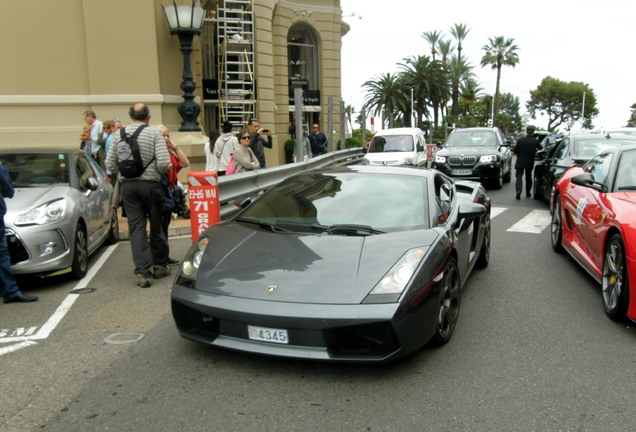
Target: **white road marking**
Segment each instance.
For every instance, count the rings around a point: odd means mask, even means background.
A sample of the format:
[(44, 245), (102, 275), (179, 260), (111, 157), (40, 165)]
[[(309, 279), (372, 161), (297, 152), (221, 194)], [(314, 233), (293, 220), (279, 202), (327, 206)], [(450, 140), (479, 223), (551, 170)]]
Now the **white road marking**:
[(497, 207), (492, 207), (491, 210), (491, 219), (502, 213), (507, 210), (507, 208)]
[[(39, 329), (37, 333), (28, 336), (6, 337), (4, 338), (0, 337), (0, 343), (21, 342), (19, 344), (0, 349), (0, 356), (28, 346), (36, 344), (33, 340), (37, 340), (46, 339), (61, 321), (81, 294), (69, 293), (60, 305), (43, 326)], [(90, 268), (85, 277), (82, 278), (73, 289), (74, 290), (82, 288), (86, 288), (91, 281), (117, 247), (119, 243), (109, 246), (96, 262)]]
[(532, 233), (540, 234), (545, 228), (549, 226), (551, 222), (551, 216), (549, 210), (533, 210), (527, 215), (512, 226), (507, 231), (515, 232)]

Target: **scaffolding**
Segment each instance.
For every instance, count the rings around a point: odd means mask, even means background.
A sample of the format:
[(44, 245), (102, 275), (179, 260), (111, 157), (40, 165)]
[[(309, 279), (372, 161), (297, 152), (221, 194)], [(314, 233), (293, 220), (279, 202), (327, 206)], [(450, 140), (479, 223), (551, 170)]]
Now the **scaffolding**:
[(253, 0), (220, 0), (217, 7), (216, 39), (219, 47), (218, 52), (218, 86), (219, 112), (221, 122), (229, 121), (236, 127), (242, 127), (254, 116), (255, 110), (254, 48), (254, 25)]

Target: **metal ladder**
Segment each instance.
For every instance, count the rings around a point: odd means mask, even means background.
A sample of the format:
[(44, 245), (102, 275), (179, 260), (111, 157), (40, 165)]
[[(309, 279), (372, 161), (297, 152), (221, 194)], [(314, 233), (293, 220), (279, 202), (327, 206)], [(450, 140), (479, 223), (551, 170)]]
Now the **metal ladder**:
[(254, 117), (255, 107), (254, 52), (254, 25), (253, 0), (220, 0), (217, 9), (217, 40), (219, 45), (218, 56), (218, 64), (219, 102), (221, 122), (228, 121), (236, 127), (243, 128), (250, 119)]

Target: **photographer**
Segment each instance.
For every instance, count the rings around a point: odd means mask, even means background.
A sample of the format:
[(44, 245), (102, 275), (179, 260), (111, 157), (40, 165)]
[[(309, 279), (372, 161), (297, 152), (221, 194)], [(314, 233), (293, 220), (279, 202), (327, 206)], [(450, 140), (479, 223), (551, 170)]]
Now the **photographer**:
[[(264, 147), (271, 148), (273, 147), (272, 138), (270, 129), (260, 128), (259, 122), (255, 119), (251, 119), (248, 123), (248, 128), (250, 135), (250, 147), (258, 160), (260, 164), (260, 168), (265, 168), (266, 164), (264, 152)], [(267, 141), (262, 136), (262, 134), (267, 134)]]

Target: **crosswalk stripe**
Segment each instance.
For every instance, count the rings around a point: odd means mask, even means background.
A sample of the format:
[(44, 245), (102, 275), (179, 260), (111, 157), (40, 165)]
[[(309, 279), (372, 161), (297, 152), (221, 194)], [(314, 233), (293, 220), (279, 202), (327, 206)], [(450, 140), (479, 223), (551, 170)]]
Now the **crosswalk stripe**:
[(549, 210), (533, 210), (506, 231), (530, 233), (540, 233), (551, 224), (551, 216)]
[(491, 219), (502, 213), (507, 210), (507, 208), (501, 207), (492, 207), (491, 210)]

